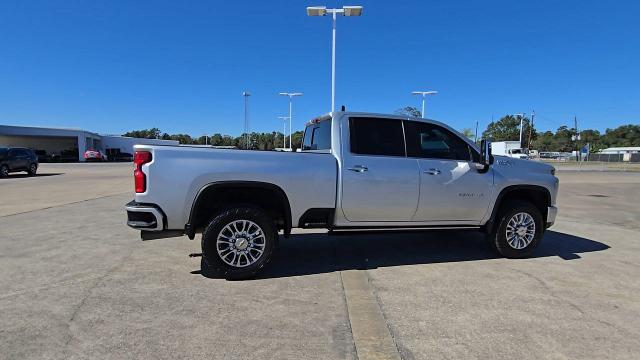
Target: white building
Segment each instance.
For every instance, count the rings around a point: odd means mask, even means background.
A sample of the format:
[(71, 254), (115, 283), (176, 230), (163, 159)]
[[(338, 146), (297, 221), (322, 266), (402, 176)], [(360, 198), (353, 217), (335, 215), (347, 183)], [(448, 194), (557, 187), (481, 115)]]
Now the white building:
[(149, 139), (133, 138), (111, 135), (101, 135), (80, 129), (66, 128), (53, 128), (0, 125), (0, 147), (26, 147), (35, 150), (43, 150), (50, 154), (61, 155), (62, 159), (69, 159), (77, 157), (77, 161), (84, 161), (84, 152), (89, 149), (100, 150), (107, 154), (120, 153), (128, 153), (133, 154), (133, 146), (137, 144), (158, 145), (179, 145), (178, 141), (171, 140)]
[(600, 153), (605, 154), (631, 154), (640, 153), (640, 147), (610, 147), (612, 148), (607, 148), (600, 151)]

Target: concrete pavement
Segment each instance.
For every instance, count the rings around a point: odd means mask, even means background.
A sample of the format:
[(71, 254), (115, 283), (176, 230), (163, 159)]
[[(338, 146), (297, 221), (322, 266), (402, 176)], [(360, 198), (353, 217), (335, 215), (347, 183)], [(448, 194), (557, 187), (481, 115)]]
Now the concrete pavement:
[[(257, 280), (233, 282), (201, 276), (198, 258), (188, 258), (188, 253), (199, 252), (199, 237), (194, 241), (181, 238), (140, 242), (137, 232), (125, 227), (122, 205), (131, 199), (130, 164), (43, 164), (41, 171), (64, 174), (38, 177), (0, 179), (0, 322), (0, 358), (147, 358), (151, 359), (202, 358), (346, 359), (367, 358), (361, 341), (368, 321), (387, 326), (387, 339), (402, 359), (447, 358), (599, 358), (633, 359), (640, 351), (640, 253), (638, 192), (640, 176), (615, 173), (561, 173), (560, 216), (532, 259), (510, 260), (495, 257), (478, 233), (458, 232), (327, 237), (324, 233), (304, 231), (282, 241), (280, 252)], [(344, 276), (354, 276), (356, 281), (344, 281)]]

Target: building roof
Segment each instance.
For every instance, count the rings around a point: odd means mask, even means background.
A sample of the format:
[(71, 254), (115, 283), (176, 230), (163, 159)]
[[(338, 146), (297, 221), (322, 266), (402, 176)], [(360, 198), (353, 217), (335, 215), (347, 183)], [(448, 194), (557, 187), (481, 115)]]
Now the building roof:
[(601, 152), (621, 152), (636, 151), (640, 152), (640, 146), (636, 147), (612, 147), (601, 150)]

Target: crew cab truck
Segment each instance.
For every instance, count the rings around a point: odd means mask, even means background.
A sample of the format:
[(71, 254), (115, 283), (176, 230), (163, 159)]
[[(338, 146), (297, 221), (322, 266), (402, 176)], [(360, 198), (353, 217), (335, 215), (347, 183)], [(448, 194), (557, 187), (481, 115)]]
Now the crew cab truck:
[(251, 278), (268, 263), (277, 247), (280, 232), (287, 238), (293, 228), (327, 228), (330, 235), (352, 231), (390, 231), (445, 229), (476, 229), (484, 232), (493, 248), (501, 255), (512, 258), (528, 257), (542, 239), (545, 230), (555, 222), (557, 209), (555, 205), (559, 182), (551, 165), (491, 155), (490, 142), (483, 140), (481, 148), (450, 127), (437, 121), (392, 115), (350, 112), (334, 112), (310, 121), (306, 127), (301, 152), (250, 151), (181, 146), (136, 145), (134, 157), (135, 199), (126, 205), (129, 226), (141, 230), (142, 240), (185, 235), (191, 239), (202, 232), (202, 270), (213, 270), (229, 279)]

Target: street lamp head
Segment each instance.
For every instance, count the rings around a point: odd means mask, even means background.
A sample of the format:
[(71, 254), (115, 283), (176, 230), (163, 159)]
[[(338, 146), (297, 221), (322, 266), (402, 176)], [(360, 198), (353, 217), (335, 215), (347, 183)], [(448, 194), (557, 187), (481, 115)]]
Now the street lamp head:
[(361, 6), (343, 6), (343, 15), (346, 16), (360, 16), (362, 15), (363, 7)]
[(248, 92), (245, 91), (241, 94), (244, 96), (249, 96), (252, 95)]
[(417, 95), (424, 95), (422, 96), (429, 95), (434, 95), (438, 93), (438, 91), (413, 91), (412, 94)]
[(292, 93), (282, 92), (280, 93), (279, 94), (279, 95), (291, 97), (296, 96), (301, 96), (304, 94), (302, 93)]
[(311, 7), (307, 7), (307, 15), (310, 16), (325, 16), (327, 12), (325, 6), (313, 6)]

